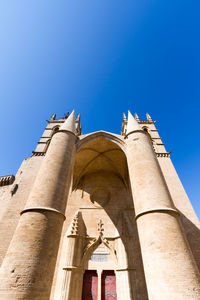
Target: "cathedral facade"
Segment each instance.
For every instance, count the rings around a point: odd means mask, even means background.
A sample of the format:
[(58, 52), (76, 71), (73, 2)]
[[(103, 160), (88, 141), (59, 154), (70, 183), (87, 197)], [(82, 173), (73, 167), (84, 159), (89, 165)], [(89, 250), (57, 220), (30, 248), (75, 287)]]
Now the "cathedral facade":
[(0, 300), (153, 300), (200, 300), (200, 229), (198, 220), (171, 161), (169, 152), (167, 152), (151, 117), (147, 113), (147, 120), (140, 120), (137, 114), (133, 115), (129, 112), (127, 117), (123, 115), (122, 131), (120, 135), (102, 131), (81, 135), (80, 114), (75, 120), (75, 111), (61, 119), (56, 119), (55, 114), (51, 117), (37, 146), (31, 157), (25, 159), (15, 176), (11, 175), (0, 177), (0, 228), (1, 232), (0, 253), (1, 264), (0, 275)]

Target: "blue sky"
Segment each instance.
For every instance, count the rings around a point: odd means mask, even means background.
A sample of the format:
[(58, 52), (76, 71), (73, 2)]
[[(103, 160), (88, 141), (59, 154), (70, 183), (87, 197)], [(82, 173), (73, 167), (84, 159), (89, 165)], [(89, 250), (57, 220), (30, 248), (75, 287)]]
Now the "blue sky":
[(192, 0), (122, 0), (64, 0), (10, 1), (0, 1), (0, 102), (1, 112), (0, 123), (1, 127), (0, 168), (0, 175), (15, 174), (24, 158), (30, 156), (46, 125), (46, 121), (54, 111), (58, 117), (75, 108), (76, 112), (80, 112), (84, 133), (102, 129), (111, 132), (120, 133), (122, 117), (122, 112), (130, 109), (132, 113), (137, 112), (141, 118), (145, 118), (145, 113), (149, 112), (153, 119), (157, 119), (157, 127), (168, 151), (172, 150), (172, 160), (195, 209), (200, 217), (200, 204), (199, 200), (200, 188), (199, 180), (200, 156), (200, 123), (199, 119), (200, 113), (200, 2)]

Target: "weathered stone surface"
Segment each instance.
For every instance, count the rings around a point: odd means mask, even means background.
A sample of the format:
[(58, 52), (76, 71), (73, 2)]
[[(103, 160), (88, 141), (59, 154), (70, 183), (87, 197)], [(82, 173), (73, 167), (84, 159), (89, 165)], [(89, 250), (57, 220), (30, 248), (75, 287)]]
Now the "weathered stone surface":
[[(199, 223), (171, 161), (170, 154), (166, 150), (151, 118), (148, 114), (146, 120), (140, 120), (136, 113), (136, 121), (130, 112), (127, 120), (124, 113), (121, 135), (101, 131), (81, 136), (80, 116), (75, 120), (74, 112), (67, 118), (59, 119), (51, 118), (32, 157), (25, 160), (16, 175), (14, 183), (0, 186), (0, 228), (1, 232), (0, 251), (2, 264), (0, 272), (0, 300), (31, 300), (82, 300), (83, 275), (86, 270), (96, 270), (98, 278), (98, 300), (101, 300), (102, 288), (101, 283), (103, 271), (113, 270), (116, 277), (116, 291), (118, 300), (200, 300), (200, 281), (199, 277), (200, 259), (200, 238)], [(18, 184), (18, 190), (12, 195), (11, 191), (14, 184)]]

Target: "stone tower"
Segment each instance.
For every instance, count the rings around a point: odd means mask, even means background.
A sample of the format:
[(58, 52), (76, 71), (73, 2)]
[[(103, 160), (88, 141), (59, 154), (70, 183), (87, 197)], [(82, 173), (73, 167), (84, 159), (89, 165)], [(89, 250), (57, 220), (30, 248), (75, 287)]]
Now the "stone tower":
[(0, 275), (0, 300), (117, 300), (200, 300), (200, 238), (199, 223), (171, 161), (169, 152), (167, 152), (151, 117), (147, 113), (147, 120), (140, 120), (136, 113), (134, 118), (131, 113), (123, 114), (122, 130), (120, 135), (102, 131), (81, 135), (80, 114), (76, 119), (74, 111), (60, 119), (52, 115), (36, 148), (31, 157), (25, 159), (16, 175), (0, 176), (0, 228), (1, 232), (0, 253), (1, 264)]

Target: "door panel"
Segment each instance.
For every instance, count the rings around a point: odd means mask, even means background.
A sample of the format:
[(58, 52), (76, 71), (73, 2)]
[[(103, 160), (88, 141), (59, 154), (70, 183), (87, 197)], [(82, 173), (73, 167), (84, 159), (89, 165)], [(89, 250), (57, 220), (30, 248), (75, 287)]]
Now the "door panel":
[(82, 299), (83, 300), (97, 300), (98, 286), (98, 281), (97, 272), (92, 270), (86, 270), (84, 274), (83, 282)]
[(102, 276), (102, 293), (101, 300), (117, 300), (116, 287), (116, 279), (114, 271), (103, 271)]

